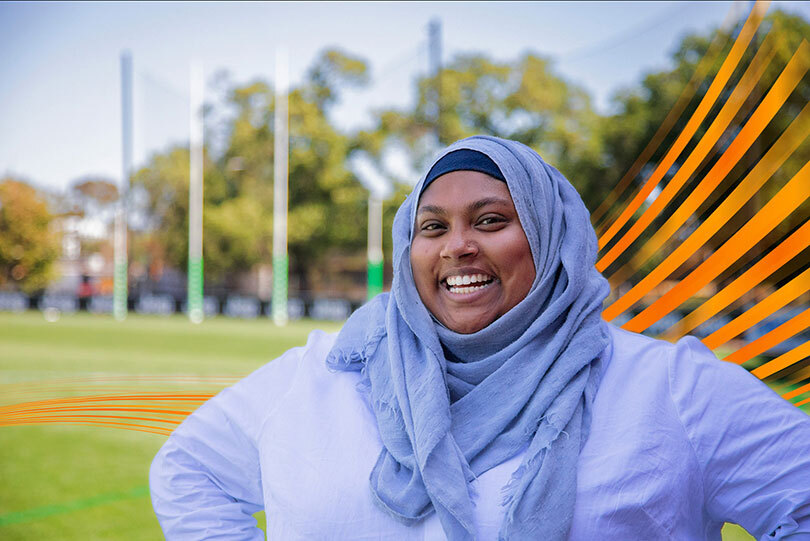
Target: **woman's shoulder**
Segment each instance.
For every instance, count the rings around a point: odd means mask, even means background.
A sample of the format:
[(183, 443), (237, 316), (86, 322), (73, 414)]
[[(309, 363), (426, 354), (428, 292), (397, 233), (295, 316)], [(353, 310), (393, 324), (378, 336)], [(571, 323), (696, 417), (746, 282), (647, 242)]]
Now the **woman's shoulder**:
[(750, 401), (772, 400), (775, 396), (771, 390), (741, 367), (721, 360), (695, 337), (685, 337), (674, 343), (646, 336), (609, 325), (611, 337), (611, 352), (605, 365), (597, 400), (601, 404), (608, 404), (611, 409), (645, 410), (653, 407), (658, 416), (667, 411), (673, 423), (684, 425), (688, 429), (690, 425), (704, 423), (707, 418), (726, 410), (728, 403), (744, 396)]
[[(806, 426), (809, 418), (803, 412), (779, 396), (763, 382), (738, 365), (718, 359), (713, 352), (695, 337), (687, 336), (673, 343), (626, 331), (611, 325), (612, 353), (603, 377), (604, 393), (619, 402), (631, 402), (638, 406), (640, 401), (665, 401), (672, 406), (668, 410), (673, 413), (693, 442), (706, 436), (706, 432), (717, 434), (717, 425), (729, 430), (738, 425), (742, 431), (748, 430), (744, 421), (750, 420), (752, 411), (767, 411), (768, 415), (778, 417), (781, 422)], [(643, 400), (634, 400), (632, 396), (643, 397)]]
[(671, 364), (684, 356), (681, 344), (653, 338), (637, 333), (624, 330), (612, 324), (607, 324), (610, 340), (610, 352), (604, 367), (604, 377), (631, 381), (641, 377), (646, 380), (667, 378)]
[(313, 330), (309, 335), (304, 345), (291, 348), (277, 358), (266, 363), (238, 383), (247, 386), (264, 386), (272, 381), (284, 380), (288, 381), (300, 371), (317, 371), (323, 368), (324, 360), (334, 343), (337, 335), (336, 333), (330, 333), (320, 330)]
[(627, 419), (646, 415), (649, 409), (659, 420), (664, 412), (668, 412), (672, 421), (677, 422), (674, 407), (665, 407), (665, 403), (670, 403), (669, 367), (677, 353), (675, 344), (627, 331), (613, 325), (607, 324), (610, 337), (608, 353), (602, 361), (602, 376), (594, 404), (594, 416), (599, 417), (605, 415), (615, 420)]
[(753, 377), (740, 367), (720, 360), (698, 339), (692, 336), (687, 336), (675, 342), (658, 339), (622, 329), (609, 323), (608, 325), (612, 340), (610, 358), (606, 372), (620, 372), (625, 377), (642, 373), (649, 377), (655, 375), (674, 382), (693, 377), (729, 377), (729, 375), (742, 375), (745, 379)]
[(324, 360), (337, 335), (319, 330), (310, 332), (305, 345), (291, 348), (277, 358), (266, 363), (233, 385), (220, 392), (211, 402), (215, 402), (222, 408), (230, 408), (250, 417), (249, 424), (256, 427), (261, 425), (264, 419), (282, 402), (284, 397), (297, 387), (325, 374), (326, 370)]

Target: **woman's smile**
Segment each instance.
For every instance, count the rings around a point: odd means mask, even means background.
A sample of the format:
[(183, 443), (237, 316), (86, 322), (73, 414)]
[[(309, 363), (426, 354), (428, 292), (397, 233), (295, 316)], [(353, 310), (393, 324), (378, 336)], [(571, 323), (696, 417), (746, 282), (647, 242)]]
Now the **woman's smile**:
[(462, 294), (467, 294), (485, 288), (493, 283), (494, 278), (486, 274), (473, 274), (471, 275), (459, 275), (447, 277), (444, 281), (451, 293)]
[(420, 198), (411, 250), (411, 262), (416, 287), (421, 299), (430, 312), (449, 329), (465, 334), (481, 330), (520, 302), (529, 291), (534, 280), (535, 270), (530, 248), (506, 184), (486, 174), (474, 171), (454, 171), (438, 177), (425, 190)]

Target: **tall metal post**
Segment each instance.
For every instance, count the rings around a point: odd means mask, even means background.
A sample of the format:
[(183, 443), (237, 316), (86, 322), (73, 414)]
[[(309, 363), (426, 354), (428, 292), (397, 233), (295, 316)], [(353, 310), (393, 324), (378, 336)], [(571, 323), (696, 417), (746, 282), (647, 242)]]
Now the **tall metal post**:
[(367, 252), (368, 256), (367, 295), (369, 300), (383, 291), (383, 270), (382, 229), (383, 225), (382, 220), (382, 199), (371, 192), (368, 199), (368, 245)]
[(287, 303), (288, 293), (287, 215), (288, 199), (288, 154), (289, 150), (288, 137), (288, 63), (286, 51), (280, 50), (276, 52), (275, 73), (275, 105), (274, 128), (274, 191), (273, 268), (272, 314), (274, 323), (279, 326), (285, 326), (288, 321)]
[(428, 29), (429, 37), (429, 50), (430, 74), (434, 79), (432, 111), (434, 120), (436, 139), (440, 145), (444, 144), (442, 132), (441, 119), (441, 96), (442, 92), (441, 83), (442, 59), (441, 42), (441, 22), (438, 18), (430, 21)]
[(203, 147), (204, 131), (202, 111), (204, 87), (202, 66), (198, 61), (191, 64), (190, 77), (190, 109), (189, 144), (190, 158), (189, 167), (190, 171), (189, 186), (189, 241), (187, 291), (187, 307), (189, 319), (194, 323), (201, 323), (204, 317), (203, 302), (203, 253), (202, 249), (203, 199)]
[(391, 195), (391, 186), (387, 178), (381, 174), (378, 168), (365, 152), (353, 152), (349, 160), (348, 166), (362, 185), (369, 191), (368, 202), (367, 282), (367, 296), (369, 300), (378, 294), (382, 292), (384, 283), (384, 255), (382, 247), (383, 231), (383, 200)]
[(127, 202), (132, 163), (132, 59), (129, 50), (121, 53), (121, 96), (122, 118), (122, 175), (119, 193), (119, 199), (115, 217), (113, 272), (113, 316), (120, 321), (126, 319), (128, 294), (127, 275), (128, 258), (127, 253)]

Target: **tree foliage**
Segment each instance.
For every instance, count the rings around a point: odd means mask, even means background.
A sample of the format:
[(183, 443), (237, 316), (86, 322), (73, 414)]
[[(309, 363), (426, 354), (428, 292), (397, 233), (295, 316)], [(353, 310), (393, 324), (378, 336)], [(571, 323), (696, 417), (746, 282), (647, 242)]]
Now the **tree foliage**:
[(31, 293), (44, 289), (54, 276), (53, 264), (59, 255), (60, 241), (59, 233), (53, 230), (53, 217), (42, 194), (28, 184), (11, 178), (0, 179), (0, 288), (9, 287)]
[(78, 199), (84, 202), (85, 206), (92, 206), (105, 207), (117, 201), (119, 196), (117, 187), (115, 183), (108, 179), (92, 177), (85, 177), (74, 182), (72, 186), (72, 191)]
[[(533, 148), (568, 177), (588, 202), (596, 201), (605, 188), (602, 181), (602, 151), (598, 114), (593, 110), (590, 98), (584, 90), (565, 80), (555, 72), (551, 60), (529, 52), (513, 62), (497, 62), (482, 55), (463, 55), (454, 59), (436, 76), (422, 78), (418, 84), (418, 100), (411, 110), (398, 111), (390, 110), (380, 113), (378, 130), (383, 137), (400, 141), (410, 149), (416, 169), (422, 169), (439, 146), (474, 134), (487, 134), (520, 141)], [(440, 114), (436, 120), (435, 107), (437, 87)]]
[[(328, 117), (329, 108), (336, 102), (341, 86), (363, 84), (366, 77), (366, 65), (362, 60), (336, 50), (328, 50), (321, 54), (312, 67), (304, 85), (289, 92), (289, 144), (288, 245), (292, 269), (306, 288), (307, 270), (332, 248), (355, 250), (363, 245), (365, 234), (363, 205), (366, 193), (345, 167), (345, 160), (352, 147), (352, 139), (334, 127)], [(260, 263), (271, 261), (272, 242), (274, 107), (274, 96), (271, 86), (263, 81), (256, 81), (229, 89), (224, 106), (231, 114), (225, 125), (224, 150), (220, 156), (206, 155), (204, 182), (204, 250), (206, 277), (223, 281)], [(166, 153), (157, 155), (134, 176), (133, 185), (146, 194), (140, 210), (149, 216), (150, 229), (165, 247), (167, 263), (183, 269), (187, 260), (188, 194), (188, 151), (179, 147)]]
[[(369, 74), (364, 60), (337, 49), (323, 51), (314, 61), (302, 83), (289, 92), (289, 200), (288, 242), (291, 270), (306, 290), (308, 269), (326, 265), (331, 253), (356, 254), (365, 247), (366, 192), (347, 168), (347, 160), (357, 149), (366, 152), (385, 170), (387, 152), (394, 147), (405, 150), (411, 165), (406, 181), (414, 182), (441, 145), (474, 134), (489, 134), (521, 141), (534, 149), (570, 179), (592, 211), (600, 204), (650, 141), (685, 88), (694, 80), (694, 96), (635, 182), (639, 184), (661, 158), (699, 103), (731, 46), (734, 34), (708, 34), (685, 36), (672, 55), (671, 68), (646, 74), (641, 82), (615, 95), (612, 114), (601, 116), (594, 109), (587, 91), (561, 77), (550, 59), (531, 51), (511, 61), (494, 60), (480, 54), (462, 54), (452, 59), (438, 74), (416, 80), (416, 100), (411, 107), (378, 111), (373, 128), (349, 134), (333, 124), (329, 115), (344, 88), (368, 83)], [(239, 86), (220, 76), (217, 84), (225, 90), (223, 102), (207, 106), (222, 121), (206, 134), (206, 141), (219, 141), (206, 149), (204, 188), (204, 253), (207, 278), (225, 282), (238, 273), (271, 261), (275, 98), (272, 85), (259, 79)], [(157, 155), (133, 177), (133, 187), (142, 193), (140, 210), (147, 218), (150, 252), (176, 268), (185, 269), (187, 254), (188, 200), (188, 150), (175, 147)], [(802, 40), (810, 34), (807, 20), (777, 11), (770, 14), (755, 39), (774, 47), (773, 59), (757, 88), (697, 174), (704, 173), (766, 92)], [(732, 184), (783, 131), (808, 100), (806, 77), (745, 159), (727, 180)], [(762, 194), (767, 198), (810, 158), (806, 144), (790, 158)], [(408, 188), (403, 183), (385, 207), (385, 238), (389, 238), (392, 217)], [(731, 78), (719, 101), (724, 102), (750, 60), (750, 54)], [(715, 106), (691, 142), (703, 136), (719, 106)], [(706, 77), (692, 80), (697, 66), (706, 57)], [(688, 151), (674, 165), (680, 165)]]

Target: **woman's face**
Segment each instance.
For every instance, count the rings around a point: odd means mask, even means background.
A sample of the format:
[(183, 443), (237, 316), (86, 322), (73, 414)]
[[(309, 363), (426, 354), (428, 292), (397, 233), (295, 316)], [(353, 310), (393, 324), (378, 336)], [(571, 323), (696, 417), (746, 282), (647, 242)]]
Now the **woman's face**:
[(446, 327), (458, 333), (469, 334), (483, 329), (520, 302), (528, 293), (536, 275), (531, 251), (506, 184), (483, 173), (472, 171), (455, 171), (443, 175), (432, 182), (420, 197), (411, 249), (411, 262), (416, 288), (427, 309)]

